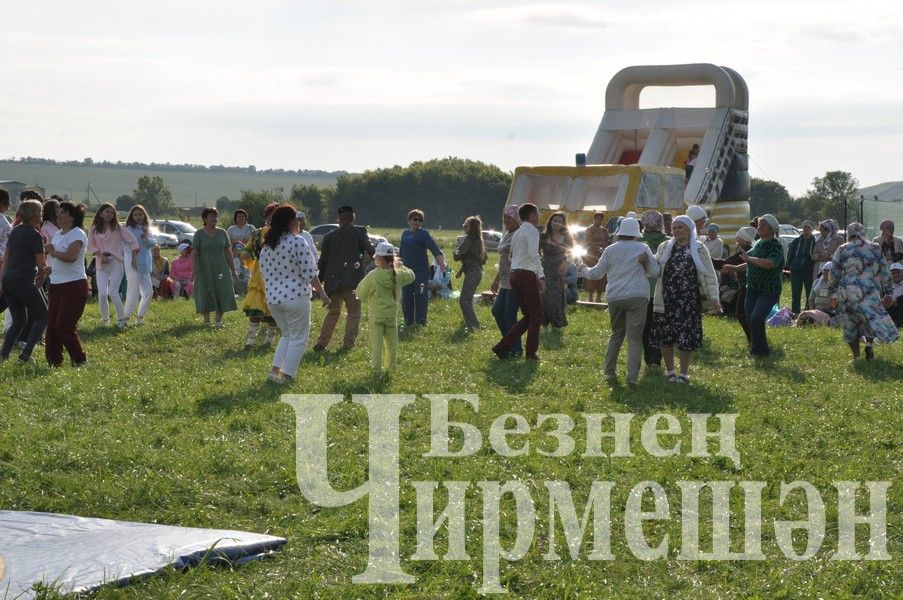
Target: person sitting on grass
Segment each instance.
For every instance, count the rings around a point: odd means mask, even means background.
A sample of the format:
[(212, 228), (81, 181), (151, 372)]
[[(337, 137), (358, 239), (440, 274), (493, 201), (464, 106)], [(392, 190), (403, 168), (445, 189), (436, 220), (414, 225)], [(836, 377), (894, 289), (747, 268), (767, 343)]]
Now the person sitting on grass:
[(173, 282), (170, 278), (170, 265), (169, 260), (161, 255), (161, 249), (159, 245), (155, 245), (152, 249), (152, 262), (150, 275), (153, 289), (153, 298), (168, 299), (173, 299)]
[(192, 249), (190, 244), (184, 242), (178, 246), (180, 256), (172, 261), (170, 265), (170, 277), (173, 283), (173, 294), (175, 298), (183, 297), (187, 298), (191, 298), (193, 294), (194, 283), (193, 268), (193, 261), (191, 255)]
[(374, 258), (376, 267), (365, 276), (356, 288), (356, 294), (362, 303), (369, 305), (370, 338), (373, 370), (376, 375), (389, 370), (394, 370), (397, 366), (398, 318), (399, 300), (402, 294), (401, 289), (415, 281), (415, 273), (403, 265), (400, 258), (396, 258), (394, 247), (385, 241), (377, 245)]

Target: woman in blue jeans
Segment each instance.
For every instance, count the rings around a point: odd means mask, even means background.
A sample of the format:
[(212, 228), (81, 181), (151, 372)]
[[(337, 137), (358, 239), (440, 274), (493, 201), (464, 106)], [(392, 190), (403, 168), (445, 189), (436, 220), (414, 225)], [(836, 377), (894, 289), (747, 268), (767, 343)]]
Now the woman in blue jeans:
[[(518, 320), (519, 300), (510, 283), (510, 269), (511, 265), (510, 246), (513, 233), (520, 227), (520, 221), (518, 213), (519, 205), (511, 204), (506, 207), (503, 212), (503, 221), (506, 231), (498, 246), (499, 257), (498, 272), (491, 288), (497, 295), (492, 307), (492, 313), (503, 338)], [(520, 357), (523, 351), (520, 337), (518, 338), (510, 352), (511, 357)]]
[(25, 346), (18, 358), (20, 362), (29, 362), (34, 348), (42, 335), (47, 323), (48, 314), (47, 303), (42, 290), (43, 283), (48, 273), (44, 250), (44, 240), (38, 231), (42, 218), (42, 204), (36, 200), (25, 200), (19, 205), (18, 213), (21, 223), (10, 232), (0, 275), (0, 286), (12, 318), (12, 325), (4, 338), (0, 360), (6, 360), (9, 356), (13, 346), (29, 323)]
[(428, 283), (430, 278), (427, 250), (431, 251), (443, 273), (447, 268), (443, 254), (427, 230), (423, 229), (424, 213), (418, 209), (413, 209), (408, 214), (409, 229), (402, 233), (400, 245), (400, 255), (406, 267), (410, 268), (415, 274), (415, 281), (402, 289), (402, 309), (406, 327), (415, 324), (426, 325), (429, 298)]
[(753, 357), (764, 357), (770, 354), (765, 328), (765, 322), (770, 311), (780, 298), (784, 260), (783, 245), (776, 235), (780, 228), (777, 220), (771, 213), (758, 218), (758, 229), (759, 239), (748, 253), (740, 249), (740, 257), (744, 262), (737, 265), (726, 265), (725, 269), (737, 272), (745, 269), (747, 276), (747, 288), (745, 306), (750, 333), (750, 352)]

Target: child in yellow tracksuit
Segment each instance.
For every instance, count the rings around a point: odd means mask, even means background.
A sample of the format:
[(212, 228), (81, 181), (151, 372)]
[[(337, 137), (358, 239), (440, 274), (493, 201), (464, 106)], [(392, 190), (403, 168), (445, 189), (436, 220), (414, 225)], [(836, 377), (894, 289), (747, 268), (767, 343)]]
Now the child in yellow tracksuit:
[(376, 267), (366, 275), (356, 288), (356, 294), (360, 301), (369, 305), (370, 337), (373, 369), (377, 374), (383, 369), (387, 370), (397, 368), (398, 323), (397, 318), (399, 302), (401, 295), (401, 288), (414, 282), (415, 276), (413, 272), (402, 264), (400, 259), (396, 259), (394, 247), (390, 243), (382, 242), (376, 247), (375, 260)]

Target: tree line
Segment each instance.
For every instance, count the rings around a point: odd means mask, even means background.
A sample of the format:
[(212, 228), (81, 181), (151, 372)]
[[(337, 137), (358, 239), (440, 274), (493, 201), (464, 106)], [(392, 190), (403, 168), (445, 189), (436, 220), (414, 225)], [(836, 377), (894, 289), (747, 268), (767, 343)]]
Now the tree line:
[(305, 169), (301, 170), (283, 169), (258, 169), (253, 165), (243, 166), (206, 165), (185, 163), (179, 164), (150, 162), (152, 163), (114, 161), (95, 161), (91, 158), (62, 161), (51, 159), (27, 156), (28, 157), (11, 158), (1, 162), (35, 165), (89, 167), (111, 168), (118, 169), (136, 169), (154, 171), (200, 172), (269, 175), (298, 177), (302, 176), (311, 177), (336, 177), (347, 174), (347, 171), (330, 171)]
[[(247, 211), (252, 222), (261, 225), (263, 209), (267, 204), (290, 202), (306, 212), (310, 224), (334, 222), (338, 206), (350, 205), (355, 208), (360, 222), (378, 227), (404, 227), (409, 209), (420, 208), (426, 212), (428, 224), (433, 227), (458, 228), (467, 216), (480, 214), (489, 225), (494, 225), (507, 198), (513, 174), (481, 162), (452, 157), (413, 163), (407, 167), (395, 166), (339, 176), (335, 187), (320, 187), (313, 185), (295, 185), (288, 189), (243, 190), (237, 200), (221, 196), (214, 205), (226, 214), (240, 208)], [(784, 186), (774, 181), (753, 177), (750, 194), (751, 215), (774, 214), (779, 221), (798, 224), (804, 219), (819, 220), (834, 217), (842, 226), (859, 218), (858, 181), (847, 171), (829, 171), (824, 176), (814, 178), (809, 189), (801, 197), (793, 198)], [(171, 195), (161, 176), (142, 176), (131, 195), (120, 196), (116, 202), (117, 209), (125, 211), (136, 203), (143, 204), (155, 217), (179, 212), (173, 205)], [(844, 222), (844, 205), (848, 207)]]

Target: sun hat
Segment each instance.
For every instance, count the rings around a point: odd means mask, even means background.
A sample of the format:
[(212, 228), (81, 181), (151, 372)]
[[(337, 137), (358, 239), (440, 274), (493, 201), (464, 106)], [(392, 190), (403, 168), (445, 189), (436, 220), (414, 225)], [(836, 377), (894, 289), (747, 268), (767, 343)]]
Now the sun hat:
[(894, 263), (890, 265), (890, 270), (903, 270), (903, 263), (897, 262)]
[(638, 237), (641, 235), (640, 230), (639, 223), (635, 218), (627, 217), (621, 221), (615, 235), (629, 237)]

